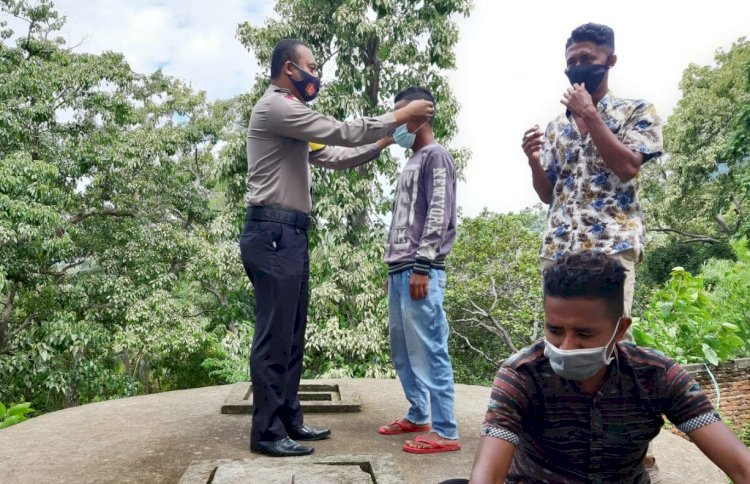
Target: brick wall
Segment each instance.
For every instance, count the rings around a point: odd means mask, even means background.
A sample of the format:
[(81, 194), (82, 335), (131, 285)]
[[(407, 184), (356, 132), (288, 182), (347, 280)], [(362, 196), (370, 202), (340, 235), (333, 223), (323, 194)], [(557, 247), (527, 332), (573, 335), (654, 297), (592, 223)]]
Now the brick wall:
[[(722, 416), (727, 423), (731, 423), (737, 432), (750, 422), (750, 358), (721, 363), (718, 367), (709, 365), (710, 370), (718, 384), (720, 396), (719, 409)], [(705, 366), (701, 364), (693, 364), (683, 366), (696, 380), (700, 385), (703, 391), (715, 406), (717, 405), (717, 396), (714, 384)]]

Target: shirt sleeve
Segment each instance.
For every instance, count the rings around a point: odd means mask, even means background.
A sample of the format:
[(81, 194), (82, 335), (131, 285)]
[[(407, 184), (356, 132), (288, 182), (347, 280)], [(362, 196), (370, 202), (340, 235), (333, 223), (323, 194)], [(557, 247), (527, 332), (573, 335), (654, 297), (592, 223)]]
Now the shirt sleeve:
[(556, 151), (555, 144), (555, 135), (554, 122), (550, 122), (545, 129), (544, 140), (541, 157), (541, 164), (549, 180), (554, 187), (559, 176), (561, 167), (559, 157)]
[(679, 365), (675, 364), (667, 370), (666, 381), (667, 405), (664, 413), (671, 422), (681, 431), (686, 434), (704, 426), (721, 420), (710, 401), (705, 395), (696, 381)]
[(321, 148), (312, 150), (309, 155), (309, 162), (313, 165), (329, 169), (340, 170), (351, 168), (361, 165), (370, 161), (378, 156), (381, 151), (380, 147), (377, 142), (363, 146), (355, 147), (321, 146)]
[(650, 103), (643, 101), (637, 101), (632, 114), (625, 124), (624, 129), (623, 144), (635, 152), (643, 154), (643, 162), (659, 157), (663, 152), (662, 122), (656, 111), (655, 107)]
[(507, 366), (502, 366), (498, 372), (493, 383), (490, 401), (480, 433), (483, 436), (489, 436), (505, 440), (517, 446), (522, 430), (523, 420), (528, 410), (529, 398), (529, 391), (531, 384), (527, 375)]
[(327, 145), (351, 147), (373, 143), (380, 139), (391, 135), (396, 129), (395, 117), (392, 112), (381, 116), (355, 119), (343, 122), (332, 117), (323, 115), (313, 110), (292, 96), (280, 94), (274, 98), (267, 111), (268, 129), (272, 133), (289, 138)]
[(454, 163), (449, 153), (440, 151), (432, 154), (423, 163), (425, 186), (425, 195), (427, 202), (427, 210), (419, 247), (417, 251), (414, 272), (424, 275), (428, 274), (433, 261), (437, 258), (446, 236), (451, 219), (455, 202), (455, 170)]

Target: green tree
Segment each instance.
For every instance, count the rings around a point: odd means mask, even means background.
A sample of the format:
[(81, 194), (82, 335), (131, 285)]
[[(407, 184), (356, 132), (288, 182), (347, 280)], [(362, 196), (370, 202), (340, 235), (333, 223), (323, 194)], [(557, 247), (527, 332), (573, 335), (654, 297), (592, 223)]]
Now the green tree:
[[(470, 0), (438, 0), (415, 3), (405, 0), (371, 0), (355, 1), (333, 0), (280, 0), (275, 4), (279, 19), (268, 19), (263, 27), (242, 23), (237, 31), (240, 41), (253, 52), (266, 71), (258, 77), (252, 93), (237, 100), (236, 133), (221, 156), (220, 171), (225, 188), (227, 205), (233, 208), (239, 230), (246, 184), (245, 130), (251, 105), (269, 85), (268, 70), (272, 49), (278, 40), (288, 37), (298, 38), (310, 44), (324, 72), (324, 86), (314, 108), (339, 119), (382, 114), (392, 105), (392, 97), (402, 88), (419, 85), (429, 88), (436, 97), (437, 111), (435, 131), (439, 140), (448, 146), (456, 130), (455, 122), (458, 105), (450, 90), (445, 73), (456, 65), (453, 49), (459, 37), (453, 15), (467, 15), (470, 8)], [(381, 376), (393, 374), (388, 351), (386, 302), (382, 288), (386, 274), (383, 262), (383, 249), (386, 231), (383, 219), (390, 210), (390, 190), (398, 173), (398, 162), (386, 151), (375, 161), (355, 170), (337, 172), (313, 169), (314, 216), (321, 223), (310, 235), (311, 253), (311, 294), (306, 361), (307, 375), (346, 376)], [(460, 169), (468, 158), (466, 151), (452, 149)]]
[(750, 143), (750, 43), (744, 38), (738, 40), (729, 51), (717, 51), (714, 66), (689, 65), (680, 84), (683, 96), (665, 127), (665, 150), (669, 155), (654, 163), (645, 164), (643, 186), (647, 206), (645, 212), (650, 219), (650, 230), (675, 234), (685, 241), (714, 243), (749, 232), (750, 198), (748, 194), (750, 178), (750, 165), (748, 156)]
[(488, 384), (502, 360), (514, 352), (526, 346), (542, 335), (542, 288), (539, 259), (540, 230), (544, 221), (545, 214), (538, 208), (517, 214), (496, 214), (485, 211), (476, 217), (463, 219), (458, 229), (458, 237), (449, 262), (449, 284), (446, 293), (446, 309), (452, 333), (450, 342), (456, 380), (463, 383)]
[(747, 239), (743, 238), (732, 242), (732, 248), (734, 255), (734, 260), (716, 259), (708, 261), (701, 270), (706, 283), (711, 289), (711, 297), (717, 304), (718, 311), (716, 317), (719, 321), (729, 323), (738, 328), (738, 334), (744, 343), (740, 356), (746, 357), (750, 355), (750, 251), (748, 247)]
[(215, 149), (231, 112), (225, 104), (207, 104), (204, 95), (159, 72), (146, 76), (133, 72), (120, 54), (108, 52), (98, 55), (74, 53), (56, 33), (64, 23), (48, 0), (36, 2), (1, 0), (2, 11), (22, 21), (27, 30), (16, 34), (3, 23), (0, 38), (0, 333), (0, 400), (30, 401), (41, 410), (190, 383), (180, 379), (188, 365), (197, 373), (191, 384), (206, 382), (200, 361), (190, 363), (188, 355), (216, 356), (227, 344), (227, 333), (242, 334), (227, 321), (244, 321), (249, 303), (241, 269), (218, 258), (237, 259), (236, 245), (225, 245), (228, 232), (236, 236), (230, 218), (216, 216), (211, 185)]
[(650, 303), (641, 319), (634, 319), (633, 332), (637, 344), (654, 348), (661, 351), (681, 364), (701, 362), (709, 362), (714, 365), (737, 355), (745, 345), (738, 333), (740, 328), (730, 323), (721, 321), (718, 317), (717, 303), (706, 288), (702, 277), (695, 277), (679, 266), (672, 270), (670, 280), (653, 293)]

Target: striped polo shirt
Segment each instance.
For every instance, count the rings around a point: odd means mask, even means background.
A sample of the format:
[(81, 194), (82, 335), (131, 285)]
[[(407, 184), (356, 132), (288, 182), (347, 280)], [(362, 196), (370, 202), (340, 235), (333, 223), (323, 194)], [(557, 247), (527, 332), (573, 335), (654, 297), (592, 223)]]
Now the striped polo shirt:
[(659, 432), (664, 423), (663, 415), (686, 434), (720, 419), (712, 405), (693, 378), (675, 362), (654, 350), (625, 343), (617, 343), (616, 359), (609, 365), (600, 390), (594, 395), (584, 392), (577, 381), (563, 379), (554, 373), (544, 353), (544, 342), (540, 341), (515, 354), (503, 363), (494, 380), (490, 402), (480, 435), (504, 439), (514, 444), (516, 449), (506, 483), (552, 482), (559, 483), (649, 483), (643, 462), (648, 444)]

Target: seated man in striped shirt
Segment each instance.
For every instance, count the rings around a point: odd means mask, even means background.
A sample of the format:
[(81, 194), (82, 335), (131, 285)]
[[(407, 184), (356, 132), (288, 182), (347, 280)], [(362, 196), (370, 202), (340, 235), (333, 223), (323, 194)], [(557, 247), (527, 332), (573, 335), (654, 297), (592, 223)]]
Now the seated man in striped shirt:
[(512, 356), (502, 364), (495, 379), (471, 476), (471, 483), (527, 483), (531, 482), (600, 483), (650, 483), (644, 464), (647, 446), (662, 428), (664, 415), (683, 432), (736, 483), (750, 483), (750, 452), (724, 423), (692, 377), (675, 362), (656, 351), (620, 341), (631, 323), (631, 319), (623, 316), (623, 283), (627, 274), (619, 262), (602, 253), (574, 252), (565, 255), (554, 265), (544, 271), (545, 338)]

